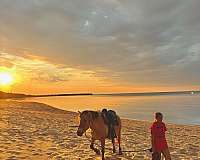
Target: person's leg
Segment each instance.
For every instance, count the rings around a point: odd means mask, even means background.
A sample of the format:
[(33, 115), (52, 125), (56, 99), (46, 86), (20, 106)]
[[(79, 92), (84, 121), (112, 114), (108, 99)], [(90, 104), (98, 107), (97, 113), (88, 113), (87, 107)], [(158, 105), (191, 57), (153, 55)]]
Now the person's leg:
[(167, 148), (163, 150), (162, 151), (163, 156), (164, 154), (165, 160), (171, 160), (171, 156), (168, 148)]

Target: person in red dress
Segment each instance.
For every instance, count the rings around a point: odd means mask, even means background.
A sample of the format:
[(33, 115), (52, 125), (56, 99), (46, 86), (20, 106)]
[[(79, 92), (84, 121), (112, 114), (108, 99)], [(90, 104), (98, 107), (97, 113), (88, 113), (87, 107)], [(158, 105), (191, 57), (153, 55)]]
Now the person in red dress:
[(155, 114), (155, 122), (153, 122), (153, 123), (150, 129), (151, 129), (151, 134), (152, 150), (153, 154), (152, 155), (152, 160), (160, 160), (161, 158), (161, 152), (164, 155), (165, 159), (166, 160), (171, 160), (170, 151), (169, 153), (168, 145), (166, 140), (165, 133), (167, 130), (167, 129), (164, 122), (163, 121), (163, 117), (162, 113), (158, 112), (156, 113)]

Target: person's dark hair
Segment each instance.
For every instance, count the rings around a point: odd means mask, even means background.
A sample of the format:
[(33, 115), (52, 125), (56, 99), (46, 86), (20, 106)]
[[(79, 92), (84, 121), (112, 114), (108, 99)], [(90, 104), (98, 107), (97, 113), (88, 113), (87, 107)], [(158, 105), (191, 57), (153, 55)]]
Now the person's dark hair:
[(155, 118), (157, 118), (162, 117), (163, 119), (163, 114), (160, 112), (156, 112), (155, 114)]

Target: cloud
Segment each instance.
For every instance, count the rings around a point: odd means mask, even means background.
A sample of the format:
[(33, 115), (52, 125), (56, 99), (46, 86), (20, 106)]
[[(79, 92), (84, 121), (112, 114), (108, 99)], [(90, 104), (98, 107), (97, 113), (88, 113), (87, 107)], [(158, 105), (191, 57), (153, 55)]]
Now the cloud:
[[(39, 56), (47, 57), (56, 63), (62, 63), (73, 68), (83, 68), (86, 70), (91, 70), (101, 77), (109, 77), (120, 82), (124, 82), (136, 84), (145, 83), (151, 85), (177, 84), (178, 85), (199, 85), (199, 81), (200, 75), (198, 71), (200, 60), (199, 54), (200, 28), (200, 13), (199, 8), (200, 2), (196, 0), (150, 0), (108, 0), (84, 0), (84, 4), (82, 0), (67, 1), (65, 0), (31, 0), (27, 1), (23, 0), (1, 0), (0, 5), (0, 41), (2, 48), (27, 48)], [(60, 78), (62, 76), (51, 73), (50, 77), (49, 74), (43, 75), (44, 78), (54, 81), (69, 80)]]
[[(100, 77), (97, 76), (95, 72), (88, 70), (82, 70), (74, 68), (71, 68), (65, 65), (51, 63), (51, 62), (39, 59), (39, 57), (35, 57), (29, 56), (27, 57), (19, 56), (12, 54), (1, 52), (0, 53), (0, 58), (4, 63), (4, 64), (0, 66), (0, 67), (4, 67), (14, 69), (22, 78), (23, 76), (24, 82), (30, 82), (28, 81), (35, 82), (54, 83), (67, 82), (65, 83), (77, 82), (82, 83), (92, 81), (97, 83), (99, 81), (103, 82)], [(9, 66), (3, 65), (9, 62)]]

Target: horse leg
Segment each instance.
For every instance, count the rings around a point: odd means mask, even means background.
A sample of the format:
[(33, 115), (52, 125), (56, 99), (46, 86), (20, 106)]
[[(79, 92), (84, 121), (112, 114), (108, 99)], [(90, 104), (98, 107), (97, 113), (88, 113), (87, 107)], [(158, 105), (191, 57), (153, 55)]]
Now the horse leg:
[(112, 141), (113, 149), (113, 153), (116, 153), (115, 144), (115, 139), (113, 137)]
[(98, 155), (100, 155), (100, 151), (98, 149), (94, 147), (94, 142), (96, 141), (92, 138), (90, 146), (90, 150), (91, 149)]
[(121, 142), (121, 132), (120, 130), (118, 137), (119, 150), (119, 155), (122, 155)]
[(105, 160), (104, 154), (105, 152), (105, 139), (101, 139), (101, 146), (102, 156), (102, 160)]

